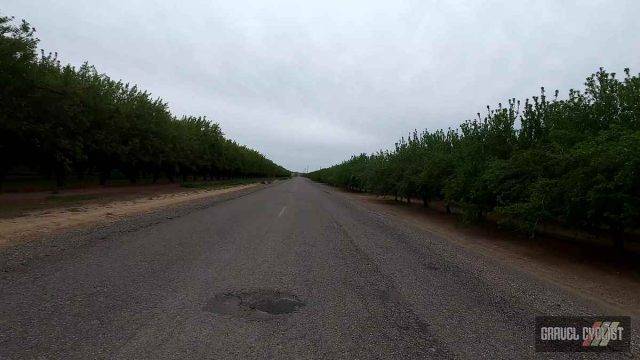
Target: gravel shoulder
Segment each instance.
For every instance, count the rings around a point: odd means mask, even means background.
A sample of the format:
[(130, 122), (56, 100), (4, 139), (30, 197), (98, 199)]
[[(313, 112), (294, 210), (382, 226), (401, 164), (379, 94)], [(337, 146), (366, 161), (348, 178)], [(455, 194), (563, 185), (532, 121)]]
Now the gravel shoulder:
[(469, 226), (461, 224), (455, 217), (430, 209), (426, 209), (419, 204), (406, 204), (368, 194), (351, 193), (334, 190), (370, 210), (411, 226), (437, 234), (442, 238), (469, 251), (495, 260), (506, 266), (527, 272), (531, 275), (554, 284), (583, 297), (590, 297), (594, 302), (616, 308), (622, 313), (640, 315), (640, 258), (637, 253), (630, 252), (622, 256), (614, 251), (609, 244), (588, 243), (547, 237), (532, 239), (507, 232), (492, 226)]

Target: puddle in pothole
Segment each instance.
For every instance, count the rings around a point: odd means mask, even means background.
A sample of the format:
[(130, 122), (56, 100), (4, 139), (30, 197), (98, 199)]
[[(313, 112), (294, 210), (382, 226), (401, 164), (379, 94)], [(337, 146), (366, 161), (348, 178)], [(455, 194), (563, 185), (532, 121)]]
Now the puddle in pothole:
[(266, 316), (288, 314), (296, 311), (301, 307), (305, 306), (305, 303), (299, 300), (295, 295), (275, 290), (263, 289), (238, 292), (228, 292), (223, 294), (219, 294), (210, 299), (203, 310), (219, 314), (264, 318)]

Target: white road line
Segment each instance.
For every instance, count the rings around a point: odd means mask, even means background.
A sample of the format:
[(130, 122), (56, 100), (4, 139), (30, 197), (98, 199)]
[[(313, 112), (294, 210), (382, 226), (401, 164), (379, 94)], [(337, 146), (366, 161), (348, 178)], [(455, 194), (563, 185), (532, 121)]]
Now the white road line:
[(278, 218), (282, 216), (286, 208), (286, 206), (284, 206), (278, 215)]

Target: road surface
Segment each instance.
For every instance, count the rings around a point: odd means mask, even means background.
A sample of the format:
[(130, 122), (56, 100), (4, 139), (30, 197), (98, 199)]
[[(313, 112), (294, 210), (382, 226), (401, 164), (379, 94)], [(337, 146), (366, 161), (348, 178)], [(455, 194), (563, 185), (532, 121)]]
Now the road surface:
[(47, 259), (5, 271), (0, 278), (0, 358), (121, 358), (125, 359), (328, 358), (360, 359), (427, 358), (535, 358), (533, 335), (534, 316), (545, 314), (616, 314), (614, 310), (518, 270), (472, 253), (433, 234), (377, 214), (338, 191), (302, 178), (294, 178), (246, 195), (124, 231), (94, 239), (90, 233), (73, 248)]

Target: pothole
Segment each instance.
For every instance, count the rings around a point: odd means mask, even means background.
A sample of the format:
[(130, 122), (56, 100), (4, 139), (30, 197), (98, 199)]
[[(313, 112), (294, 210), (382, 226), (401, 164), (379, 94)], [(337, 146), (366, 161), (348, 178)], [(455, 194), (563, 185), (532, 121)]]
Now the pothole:
[(229, 292), (217, 295), (210, 299), (203, 310), (219, 314), (243, 316), (255, 316), (260, 317), (286, 314), (294, 312), (306, 305), (293, 294), (267, 289), (260, 289), (256, 290), (237, 292)]

